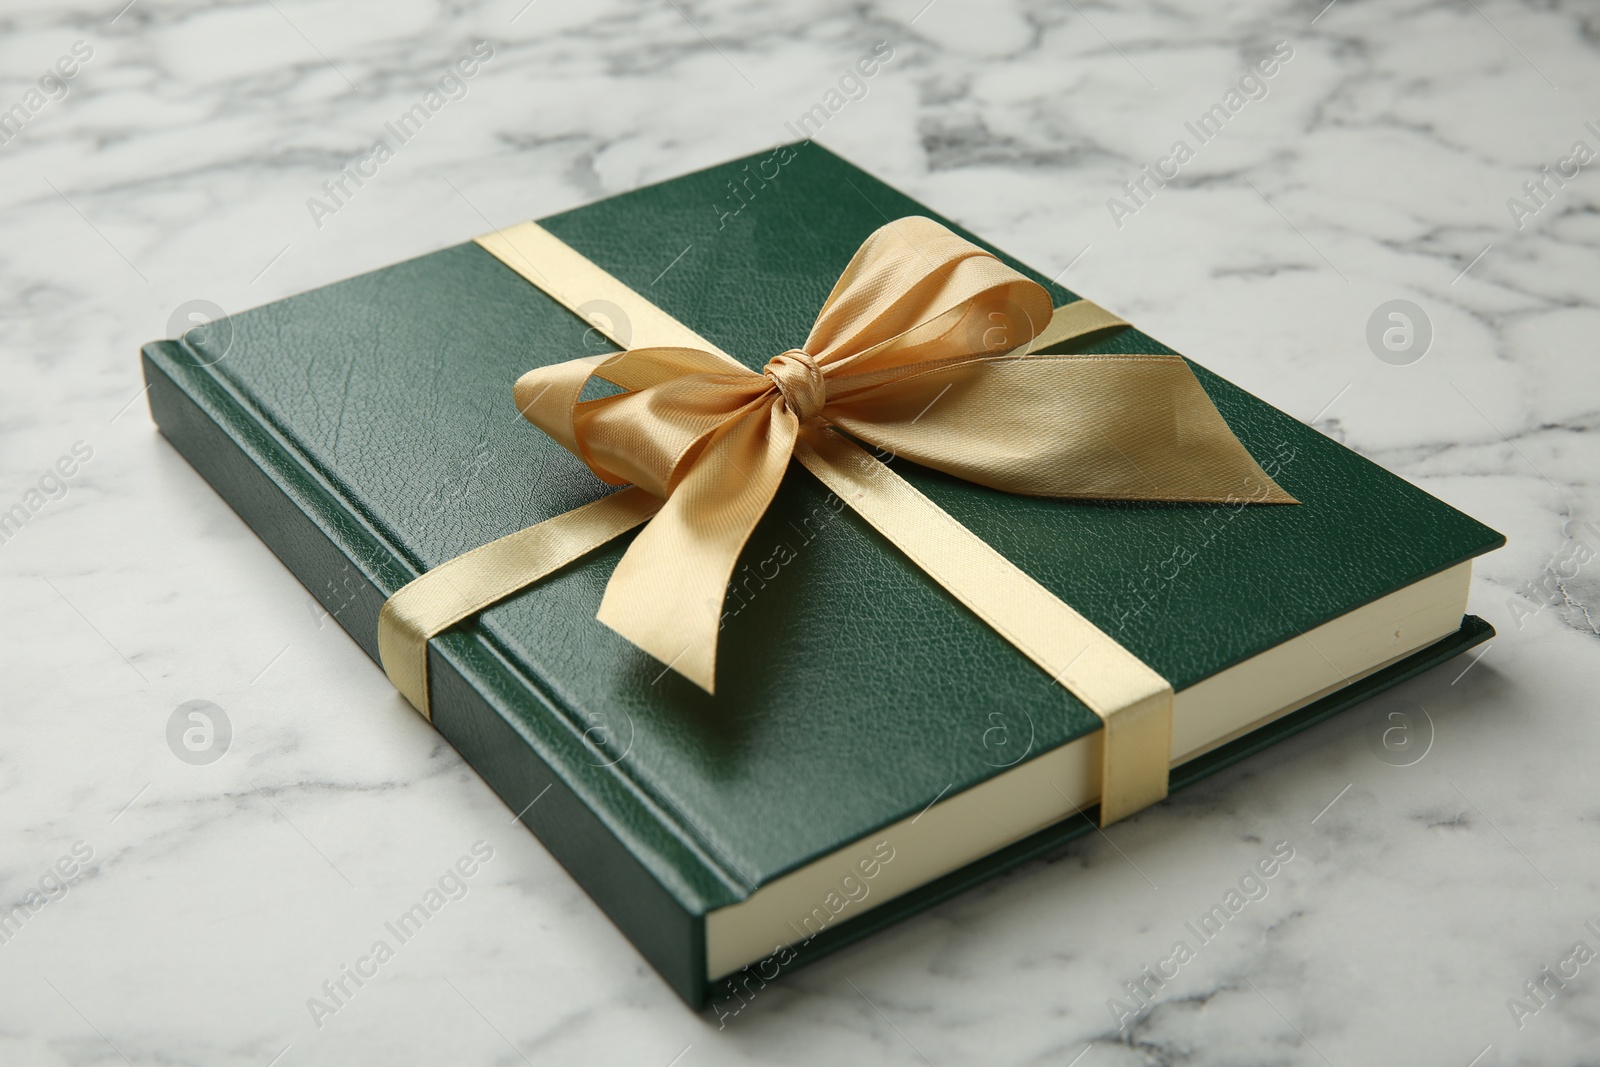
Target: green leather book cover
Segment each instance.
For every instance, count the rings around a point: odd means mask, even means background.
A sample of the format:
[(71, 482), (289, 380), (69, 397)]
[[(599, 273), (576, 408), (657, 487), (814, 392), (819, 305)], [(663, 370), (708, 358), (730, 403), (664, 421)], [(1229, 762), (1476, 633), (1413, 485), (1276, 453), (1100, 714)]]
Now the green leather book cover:
[[(795, 464), (747, 548), (727, 601), (715, 698), (669, 672), (593, 617), (627, 536), (431, 642), (434, 724), (516, 811), (547, 790), (523, 818), (678, 992), (695, 1005), (717, 995), (705, 959), (704, 917), (794, 869), (998, 773), (982, 744), (992, 710), (1025, 715), (1035, 724), (1034, 752), (1045, 752), (1099, 729), (1099, 720), (956, 602)], [(470, 241), (231, 317), (226, 330), (145, 346), (152, 412), (161, 429), (375, 660), (378, 607), (409, 579), (468, 550), (609, 492), (576, 458), (518, 416), (511, 385), (524, 371), (615, 346)], [(895, 467), (929, 497), (1182, 689), (1316, 626), (1503, 543), (1498, 534), (1198, 366), (1195, 372), (1241, 441), (1300, 505), (1254, 508), (1058, 501), (1007, 495), (896, 461)], [(799, 342), (860, 241), (890, 218), (936, 214), (813, 143), (776, 149), (540, 220), (548, 230), (753, 369)], [(1489, 628), (1470, 617), (1456, 635), (1173, 773), (1176, 787), (1482, 640)], [(808, 959), (1084, 830), (1076, 817), (835, 928), (805, 946)], [(1134, 328), (1094, 337), (1099, 351), (1170, 352)], [(1067, 303), (1076, 296), (997, 250), (1002, 259)]]

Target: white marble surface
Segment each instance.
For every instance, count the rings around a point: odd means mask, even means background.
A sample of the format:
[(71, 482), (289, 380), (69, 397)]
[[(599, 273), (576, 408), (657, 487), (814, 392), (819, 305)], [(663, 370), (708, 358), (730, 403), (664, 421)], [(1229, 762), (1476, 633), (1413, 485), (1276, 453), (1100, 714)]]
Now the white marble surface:
[[(1592, 4), (1341, 0), (1141, 3), (951, 0), (789, 5), (521, 0), (336, 4), (282, 0), (0, 5), (0, 110), (22, 102), (47, 68), (83, 40), (93, 55), (0, 151), (0, 509), (12, 506), (79, 440), (93, 454), (0, 550), (0, 906), (21, 902), (76, 845), (89, 859), (0, 949), (0, 1064), (676, 1063), (1445, 1064), (1591, 1063), (1600, 1042), (1600, 962), (1586, 967), (1519, 1029), (1506, 1002), (1600, 925), (1600, 721), (1595, 705), (1600, 643), (1600, 465), (1600, 161), (1584, 169), (1518, 230), (1505, 199), (1579, 140), (1600, 151), (1600, 27)], [(1501, 630), (1481, 663), (1449, 666), (1138, 817), (775, 985), (725, 1026), (687, 1011), (473, 773), (392, 692), (382, 676), (151, 426), (135, 355), (189, 299), (242, 308), (771, 144), (879, 39), (896, 57), (824, 127), (822, 141), (1257, 393), (1509, 534), (1511, 544), (1479, 565), (1471, 606)], [(495, 851), (459, 900), (318, 1029), (305, 1001), (479, 839)], [(1253, 903), (1120, 1033), (1105, 1004), (1279, 840), (1296, 856)], [(478, 40), (495, 52), (456, 100), (319, 229), (305, 202)], [(1105, 200), (1171, 143), (1279, 39), (1294, 55), (1152, 201), (1115, 227)], [(1364, 338), (1373, 308), (1398, 297), (1422, 306), (1437, 334), (1425, 359), (1403, 367), (1378, 360)], [(177, 705), (198, 698), (222, 707), (234, 731), (224, 759), (193, 767), (169, 751), (165, 728)], [(1379, 760), (1367, 737), (1372, 716), (1424, 706), (1436, 730), (1426, 757), (1404, 768)]]

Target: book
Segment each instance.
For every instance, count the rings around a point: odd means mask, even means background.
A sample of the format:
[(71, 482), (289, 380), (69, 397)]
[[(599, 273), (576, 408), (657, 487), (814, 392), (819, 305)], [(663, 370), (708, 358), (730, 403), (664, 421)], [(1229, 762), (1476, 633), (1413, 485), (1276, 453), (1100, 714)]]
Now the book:
[[(949, 595), (795, 463), (747, 546), (725, 601), (715, 697), (673, 673), (595, 620), (605, 583), (630, 538), (626, 535), (437, 638), (428, 647), (434, 724), (691, 1006), (738, 1003), (766, 981), (1090, 830), (1098, 792), (1100, 719)], [(616, 347), (478, 245), (468, 242), (229, 317), (226, 327), (144, 346), (151, 412), (162, 432), (376, 661), (378, 609), (406, 582), (462, 553), (613, 491), (517, 412), (511, 386), (527, 370)], [(1273, 507), (1058, 500), (1004, 494), (895, 459), (893, 468), (940, 506), (1169, 680), (1176, 691), (1170, 786), (1177, 789), (1484, 641), (1493, 630), (1464, 612), (1472, 558), (1504, 543), (1499, 534), (1195, 364), (1197, 377), (1243, 445), (1299, 505)], [(543, 227), (753, 369), (801, 342), (840, 271), (866, 236), (892, 218), (929, 215), (1047, 288), (1058, 307), (1077, 296), (816, 144), (803, 141), (540, 219)], [(1067, 344), (1063, 351), (1171, 352), (1129, 326)]]

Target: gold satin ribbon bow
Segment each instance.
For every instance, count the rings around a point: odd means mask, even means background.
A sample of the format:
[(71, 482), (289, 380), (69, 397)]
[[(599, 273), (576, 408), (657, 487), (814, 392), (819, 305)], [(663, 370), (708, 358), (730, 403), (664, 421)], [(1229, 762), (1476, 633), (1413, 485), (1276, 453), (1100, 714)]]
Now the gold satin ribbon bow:
[[(833, 288), (803, 345), (770, 358), (761, 373), (751, 371), (531, 222), (479, 239), (481, 245), (572, 310), (601, 298), (625, 309), (637, 348), (528, 371), (515, 385), (516, 404), (527, 417), (611, 484), (634, 486), (449, 561), (394, 594), (380, 616), (380, 652), (389, 676), (415, 706), (427, 713), (426, 640), (445, 628), (647, 520), (610, 578), (597, 618), (637, 646), (711, 693), (724, 597), (741, 550), (776, 492), (792, 457), (800, 461), (953, 594), (1103, 717), (1102, 818), (1106, 823), (1165, 796), (1172, 690), (1163, 679), (830, 425), (889, 453), (1001, 491), (1034, 495), (1117, 500), (1292, 503), (1235, 438), (1181, 356), (1042, 353), (1063, 341), (1125, 322), (1084, 300), (1053, 310), (1047, 290), (932, 220), (909, 216), (868, 236)], [(623, 389), (614, 395), (582, 401), (584, 388), (595, 376)]]

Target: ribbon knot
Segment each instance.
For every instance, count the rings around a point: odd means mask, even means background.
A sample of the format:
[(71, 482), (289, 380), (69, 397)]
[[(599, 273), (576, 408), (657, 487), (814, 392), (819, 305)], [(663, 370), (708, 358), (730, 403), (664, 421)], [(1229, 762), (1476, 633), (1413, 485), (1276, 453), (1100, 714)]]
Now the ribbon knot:
[[(816, 418), (900, 457), (1006, 492), (1096, 499), (1292, 503), (1235, 438), (1182, 358), (1171, 354), (1051, 355), (1040, 351), (1065, 340), (1125, 322), (1084, 301), (1053, 310), (1046, 289), (931, 219), (908, 216), (876, 230), (853, 256), (824, 303), (805, 343), (772, 359), (759, 374), (714, 348), (650, 346), (538, 368), (518, 379), (514, 395), (521, 412), (611, 484), (634, 484), (664, 502), (627, 550), (609, 581), (597, 618), (707, 691), (713, 691), (722, 602), (742, 548), (767, 508), (798, 448), (803, 460), (826, 432)], [(594, 400), (579, 399), (591, 376), (619, 385), (621, 392)]]
[(769, 360), (763, 371), (764, 375), (773, 381), (788, 408), (800, 423), (804, 423), (821, 413), (826, 403), (826, 383), (823, 371), (814, 358), (801, 349), (792, 349)]

